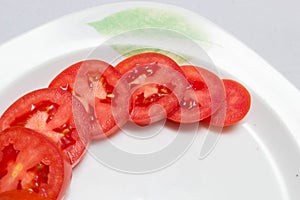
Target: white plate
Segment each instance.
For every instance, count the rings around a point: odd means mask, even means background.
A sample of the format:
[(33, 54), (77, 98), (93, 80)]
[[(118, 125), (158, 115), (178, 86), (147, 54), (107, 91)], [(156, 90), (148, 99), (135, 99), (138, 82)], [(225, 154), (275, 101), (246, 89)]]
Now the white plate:
[[(266, 199), (279, 200), (300, 200), (300, 125), (300, 95), (298, 90), (261, 58), (237, 40), (207, 20), (190, 11), (173, 6), (153, 3), (135, 2), (105, 5), (69, 15), (40, 27), (0, 46), (0, 85), (1, 113), (15, 99), (28, 91), (47, 86), (50, 80), (65, 67), (79, 60), (94, 57), (112, 61), (122, 49), (118, 48), (110, 48), (112, 44), (119, 45), (137, 44), (146, 46), (153, 45), (193, 58), (199, 45), (210, 60), (200, 59), (205, 64), (212, 62), (218, 67), (212, 69), (224, 77), (232, 78), (241, 82), (249, 89), (252, 95), (252, 106), (250, 112), (244, 120), (234, 127), (225, 129), (217, 143), (217, 133), (202, 126), (191, 144), (187, 142), (181, 152), (175, 155), (170, 152), (170, 157), (158, 157), (152, 161), (164, 165), (152, 166), (153, 163), (138, 163), (117, 153), (106, 152), (109, 147), (102, 142), (94, 143), (82, 162), (74, 170), (72, 183), (65, 198), (67, 200), (100, 199), (146, 200), (155, 199), (197, 199), (216, 200), (221, 199), (240, 200)], [(135, 154), (142, 153), (146, 157), (173, 144), (176, 138), (181, 138), (185, 142), (192, 138), (186, 133), (177, 134), (176, 128), (169, 125), (160, 130), (163, 124), (159, 123), (144, 130), (127, 126), (124, 130), (127, 134), (118, 134), (110, 140), (116, 149)], [(95, 156), (95, 145), (101, 153), (105, 152), (112, 159), (107, 163)], [(159, 35), (165, 40), (159, 40), (153, 32), (159, 30), (164, 33)], [(183, 131), (193, 132), (195, 127), (181, 127)], [(168, 40), (165, 33), (171, 34), (170, 39), (179, 38), (175, 43)], [(150, 166), (152, 167), (141, 172), (141, 167)], [(147, 30), (142, 38), (148, 40), (140, 40), (140, 34)], [(102, 47), (106, 47), (106, 51), (94, 51)], [(151, 137), (146, 133), (159, 133)], [(205, 150), (207, 144), (215, 146)], [(187, 51), (190, 44), (191, 50)]]

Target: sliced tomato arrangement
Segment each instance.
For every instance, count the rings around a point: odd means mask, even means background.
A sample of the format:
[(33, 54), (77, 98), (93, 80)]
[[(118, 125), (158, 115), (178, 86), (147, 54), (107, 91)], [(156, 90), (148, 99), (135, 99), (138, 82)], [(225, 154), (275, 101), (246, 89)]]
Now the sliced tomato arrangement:
[(126, 81), (129, 86), (131, 95), (128, 108), (130, 120), (140, 125), (145, 125), (165, 118), (179, 103), (178, 99), (181, 98), (187, 85), (187, 82), (182, 71), (176, 62), (167, 56), (157, 53), (144, 53), (135, 55), (125, 59), (116, 65), (116, 69), (122, 74), (122, 79)]
[(32, 192), (25, 190), (11, 190), (6, 192), (0, 193), (0, 200), (52, 200), (49, 198), (47, 198), (40, 195), (34, 192)]
[[(76, 124), (72, 113), (75, 113), (84, 119), (85, 117), (85, 111), (71, 94), (65, 91), (58, 89), (50, 89), (46, 88), (34, 91), (27, 94), (15, 101), (3, 114), (0, 119), (0, 131), (10, 127), (19, 126), (29, 128), (49, 137), (64, 151), (66, 152), (72, 165), (75, 166), (84, 154), (88, 140), (89, 135), (86, 120), (77, 120)], [(71, 104), (77, 105), (75, 107)]]
[(71, 165), (66, 160), (59, 148), (47, 137), (27, 128), (21, 127), (12, 127), (14, 128), (9, 128), (0, 133), (0, 193), (13, 190), (25, 190), (37, 193), (47, 198), (54, 199), (62, 199), (70, 182), (71, 178)]
[[(123, 101), (125, 101), (124, 96), (127, 94), (126, 89), (122, 85), (120, 90), (114, 91), (116, 85), (121, 77), (114, 67), (103, 61), (97, 60), (88, 60), (75, 63), (64, 70), (53, 79), (49, 86), (51, 88), (59, 88), (70, 92), (82, 102), (90, 116), (90, 120), (91, 128), (90, 132), (91, 138), (100, 138), (103, 136), (109, 136), (116, 132), (119, 128), (121, 126), (127, 122), (127, 116)], [(118, 109), (113, 112), (112, 107), (118, 101)]]
[(219, 110), (210, 117), (204, 120), (207, 122), (215, 126), (225, 127), (228, 126), (235, 124), (243, 119), (249, 111), (250, 110), (251, 102), (251, 98), (250, 94), (246, 88), (242, 85), (236, 81), (228, 79), (223, 79), (223, 83), (225, 88), (226, 95), (226, 99), (223, 102)]
[(0, 200), (20, 199), (25, 200), (61, 200), (64, 196), (71, 179), (71, 172), (83, 157), (91, 139), (103, 139), (117, 132), (128, 120), (142, 126), (167, 118), (176, 123), (191, 123), (203, 121), (212, 125), (221, 127), (233, 125), (242, 120), (250, 110), (251, 102), (251, 96), (247, 89), (241, 84), (233, 80), (221, 79), (214, 73), (204, 68), (190, 65), (179, 66), (173, 59), (160, 53), (148, 52), (126, 58), (120, 62), (115, 67), (101, 60), (87, 60), (78, 62), (66, 68), (53, 79), (47, 88), (39, 89), (26, 94), (14, 102), (4, 112), (0, 118)]
[(189, 86), (186, 89), (178, 107), (173, 112), (168, 115), (168, 119), (175, 122), (180, 123), (190, 123), (197, 122), (204, 119), (208, 117), (218, 109), (221, 105), (225, 98), (225, 94), (223, 84), (221, 80), (218, 76), (211, 72), (203, 68), (189, 65), (181, 66), (181, 67), (188, 82), (189, 82)]

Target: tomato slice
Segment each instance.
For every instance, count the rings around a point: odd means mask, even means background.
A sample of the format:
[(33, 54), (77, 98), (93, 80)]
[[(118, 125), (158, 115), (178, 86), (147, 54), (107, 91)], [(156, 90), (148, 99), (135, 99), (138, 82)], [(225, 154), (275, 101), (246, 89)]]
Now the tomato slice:
[(226, 94), (226, 99), (222, 104), (219, 110), (210, 117), (204, 120), (206, 122), (211, 124), (215, 126), (224, 127), (228, 126), (233, 125), (240, 121), (246, 116), (250, 109), (251, 105), (251, 98), (250, 94), (246, 88), (243, 85), (236, 81), (228, 79), (223, 79), (223, 83), (225, 88)]
[(45, 197), (52, 199), (61, 199), (64, 195), (71, 179), (71, 165), (66, 161), (62, 152), (49, 138), (34, 131), (23, 127), (13, 127), (7, 129), (0, 133), (0, 193), (13, 190), (25, 190), (37, 193)]
[(131, 96), (128, 111), (129, 109), (129, 119), (139, 125), (145, 125), (163, 119), (168, 114), (175, 109), (180, 101), (177, 100), (181, 98), (187, 85), (187, 82), (182, 71), (175, 61), (167, 56), (157, 53), (148, 52), (129, 57), (117, 64), (116, 68), (122, 75), (122, 79), (126, 81), (129, 86)]
[(197, 122), (203, 119), (208, 117), (220, 107), (225, 98), (224, 86), (221, 80), (217, 75), (206, 69), (199, 67), (188, 65), (184, 65), (186, 66), (181, 66), (181, 68), (186, 77), (187, 81), (189, 82), (189, 86), (187, 87), (183, 97), (180, 102), (180, 104), (175, 111), (169, 114), (168, 117), (169, 120), (179, 123), (192, 123)]
[(47, 198), (40, 195), (34, 192), (32, 192), (25, 190), (11, 190), (13, 191), (9, 191), (1, 193), (0, 194), (0, 200), (52, 200), (49, 198)]
[[(120, 74), (112, 66), (105, 62), (98, 60), (88, 60), (84, 61), (81, 61), (70, 66), (53, 79), (49, 86), (51, 88), (59, 88), (70, 92), (80, 100), (84, 105), (87, 111), (90, 115), (91, 133), (91, 138), (100, 138), (104, 136), (110, 136), (118, 131), (119, 127), (127, 122), (127, 118), (126, 110), (119, 106), (117, 111), (112, 110), (113, 103), (120, 101), (120, 102), (125, 101), (124, 97), (124, 93), (127, 94), (126, 89), (122, 89), (124, 86), (120, 86), (121, 89), (116, 92), (115, 87), (120, 78)], [(117, 105), (121, 105), (125, 103), (120, 103)]]
[[(85, 151), (89, 136), (87, 131), (88, 127), (88, 123), (84, 120), (85, 116), (85, 112), (83, 106), (68, 92), (57, 89), (52, 89), (46, 88), (44, 89), (40, 89), (26, 94), (13, 103), (3, 114), (0, 119), (0, 131), (13, 126), (19, 126), (29, 128), (49, 137), (55, 142), (56, 142), (61, 149), (66, 152), (69, 157), (71, 163), (74, 167), (79, 162)], [(83, 119), (81, 120), (73, 118), (73, 113), (80, 115)]]

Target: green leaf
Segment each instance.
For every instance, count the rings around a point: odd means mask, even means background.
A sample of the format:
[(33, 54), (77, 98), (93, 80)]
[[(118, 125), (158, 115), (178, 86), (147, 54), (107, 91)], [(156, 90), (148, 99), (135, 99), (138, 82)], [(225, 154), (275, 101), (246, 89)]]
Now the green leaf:
[(136, 8), (132, 9), (129, 9), (115, 13), (99, 21), (89, 23), (89, 25), (93, 27), (100, 33), (104, 35), (112, 36), (129, 31), (138, 29), (149, 28), (158, 28), (170, 30), (180, 33), (192, 39), (197, 40), (202, 40), (206, 41), (207, 37), (203, 30), (199, 30), (192, 22), (185, 17), (177, 13), (166, 10), (153, 8)]

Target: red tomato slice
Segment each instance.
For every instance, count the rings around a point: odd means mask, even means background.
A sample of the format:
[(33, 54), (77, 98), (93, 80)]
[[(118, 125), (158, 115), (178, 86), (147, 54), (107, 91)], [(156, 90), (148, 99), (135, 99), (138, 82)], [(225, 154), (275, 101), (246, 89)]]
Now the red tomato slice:
[[(175, 108), (177, 107), (180, 98), (181, 98), (186, 87), (187, 83), (182, 71), (175, 61), (164, 55), (157, 53), (144, 53), (132, 56), (120, 62), (115, 68), (122, 74), (122, 79), (126, 81), (130, 89), (131, 98), (129, 108), (128, 107), (130, 120), (140, 125), (145, 125), (162, 119)], [(152, 107), (157, 104), (159, 106)]]
[(11, 190), (13, 191), (9, 191), (1, 193), (0, 194), (0, 200), (52, 200), (49, 198), (47, 198), (40, 195), (34, 192), (32, 192), (24, 190)]
[[(68, 92), (57, 89), (52, 89), (46, 88), (44, 89), (40, 89), (29, 93), (20, 98), (11, 105), (3, 114), (0, 119), (0, 131), (13, 126), (20, 126), (32, 129), (42, 134), (47, 136), (57, 143), (60, 148), (66, 152), (70, 159), (71, 164), (75, 166), (84, 154), (88, 140), (88, 125), (84, 119), (86, 118), (84, 109), (80, 103)], [(83, 119), (81, 120), (73, 118), (73, 113), (80, 115)]]
[(206, 122), (211, 124), (215, 126), (223, 127), (228, 126), (235, 124), (244, 118), (249, 111), (250, 110), (251, 102), (251, 98), (250, 94), (246, 88), (241, 84), (233, 80), (225, 79), (223, 79), (223, 83), (225, 88), (226, 94), (226, 99), (222, 104), (219, 110), (210, 117), (204, 120)]
[(100, 138), (104, 136), (109, 136), (117, 132), (120, 126), (126, 123), (128, 118), (126, 113), (122, 106), (119, 106), (117, 111), (111, 109), (115, 102), (120, 102), (125, 101), (124, 97), (124, 93), (127, 94), (126, 89), (115, 91), (115, 86), (118, 82), (120, 78), (120, 75), (112, 66), (105, 62), (98, 60), (86, 60), (74, 64), (67, 68), (52, 80), (49, 86), (51, 88), (61, 88), (62, 90), (66, 90), (70, 92), (80, 100), (84, 105), (87, 111), (90, 115), (91, 133), (91, 138)]
[(189, 65), (181, 67), (185, 75), (187, 80), (190, 84), (186, 90), (178, 108), (173, 112), (168, 115), (168, 119), (175, 122), (180, 123), (190, 123), (197, 122), (203, 119), (208, 117), (220, 107), (225, 98), (225, 94), (223, 84), (221, 80), (218, 76), (211, 72), (203, 68), (198, 67)]
[(71, 165), (66, 161), (64, 156), (59, 148), (56, 147), (58, 146), (46, 137), (30, 129), (22, 127), (13, 127), (7, 129), (0, 133), (0, 193), (13, 190), (26, 190), (37, 193), (45, 197), (52, 199), (61, 199), (64, 195), (71, 179)]

